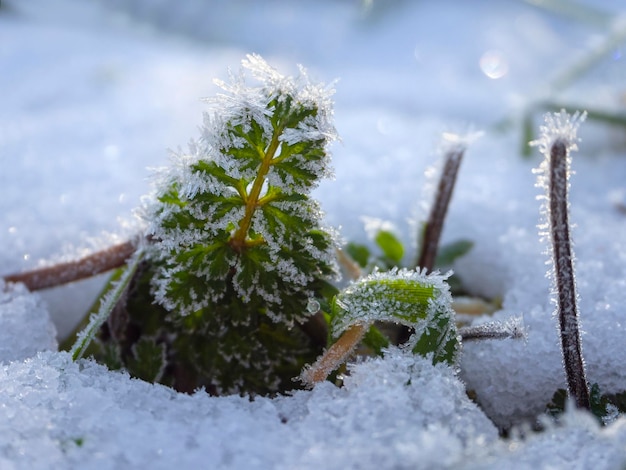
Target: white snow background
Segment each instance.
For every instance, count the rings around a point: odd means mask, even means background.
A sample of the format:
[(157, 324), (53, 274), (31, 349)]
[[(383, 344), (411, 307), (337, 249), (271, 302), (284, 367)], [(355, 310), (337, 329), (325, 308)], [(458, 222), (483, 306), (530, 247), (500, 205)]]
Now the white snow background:
[[(87, 359), (74, 364), (66, 353), (56, 352), (56, 333), (66, 335), (100, 290), (104, 277), (32, 295), (21, 286), (0, 286), (0, 469), (210, 468), (257, 469), (448, 468), (622, 468), (626, 463), (626, 417), (601, 428), (589, 414), (569, 410), (562, 425), (523, 437), (499, 438), (497, 428), (532, 420), (565, 382), (546, 266), (546, 245), (538, 239), (539, 205), (533, 172), (541, 157), (521, 158), (521, 125), (516, 121), (503, 132), (495, 125), (542, 97), (623, 111), (626, 100), (626, 46), (620, 44), (569, 87), (549, 89), (559, 72), (607, 39), (607, 20), (624, 29), (622, 1), (586, 1), (607, 15), (552, 12), (521, 1), (291, 1), (3, 0), (0, 8), (0, 267), (3, 275), (79, 255), (128, 236), (133, 230), (133, 210), (150, 188), (150, 168), (167, 164), (168, 148), (184, 147), (201, 122), (202, 101), (216, 91), (212, 78), (225, 78), (247, 53), (257, 52), (282, 72), (294, 72), (300, 62), (316, 80), (336, 83), (336, 125), (342, 141), (333, 147), (336, 178), (315, 190), (330, 224), (340, 228), (344, 238), (367, 243), (363, 216), (393, 222), (402, 238), (411, 246), (417, 221), (426, 217), (441, 131), (483, 130), (486, 134), (471, 146), (464, 160), (444, 231), (444, 243), (462, 238), (474, 241), (476, 247), (453, 267), (474, 294), (502, 298), (502, 310), (475, 322), (522, 316), (529, 333), (527, 341), (507, 340), (465, 344), (458, 372), (391, 349), (385, 358), (359, 362), (341, 390), (328, 383), (281, 398), (210, 397), (201, 392), (190, 397), (113, 372)], [(626, 133), (590, 120), (581, 127), (579, 151), (574, 154), (571, 199), (584, 352), (589, 380), (607, 393), (626, 390)], [(480, 408), (467, 398), (466, 388), (475, 392)]]

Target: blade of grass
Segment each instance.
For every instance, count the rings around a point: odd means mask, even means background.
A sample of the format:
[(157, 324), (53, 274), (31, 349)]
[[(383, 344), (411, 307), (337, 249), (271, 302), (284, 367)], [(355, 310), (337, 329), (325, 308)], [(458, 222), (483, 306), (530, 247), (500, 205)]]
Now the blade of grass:
[(129, 261), (126, 269), (118, 281), (111, 284), (111, 290), (105, 294), (99, 309), (97, 313), (91, 315), (88, 325), (77, 335), (77, 339), (70, 351), (71, 356), (75, 360), (80, 359), (95, 336), (122, 297), (133, 277), (143, 256), (143, 249), (140, 247)]

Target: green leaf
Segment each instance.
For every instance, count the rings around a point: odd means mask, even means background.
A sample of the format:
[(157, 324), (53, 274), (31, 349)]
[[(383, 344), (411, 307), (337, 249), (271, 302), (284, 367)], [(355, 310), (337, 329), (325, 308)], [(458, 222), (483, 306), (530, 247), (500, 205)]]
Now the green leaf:
[(534, 125), (532, 115), (531, 113), (527, 113), (524, 117), (522, 123), (522, 147), (521, 152), (523, 157), (528, 158), (532, 155), (532, 148), (528, 143), (534, 140)]
[(434, 362), (445, 362), (452, 363), (456, 360), (458, 345), (454, 313), (451, 307), (452, 299), (444, 276), (433, 274), (426, 275), (418, 271), (400, 270), (395, 269), (386, 273), (376, 272), (356, 282), (340, 292), (331, 302), (331, 324), (333, 336), (337, 337), (351, 326), (358, 324), (371, 324), (377, 321), (397, 323), (411, 328), (415, 331), (407, 343), (415, 353), (425, 355), (432, 354)]
[(110, 289), (102, 296), (100, 306), (97, 313), (91, 314), (89, 322), (85, 328), (78, 334), (75, 342), (70, 351), (71, 356), (75, 360), (81, 358), (102, 326), (107, 320), (113, 310), (121, 300), (129, 285), (142, 259), (144, 252), (140, 247), (129, 261), (126, 267), (121, 274), (119, 280), (111, 284)]
[(461, 240), (442, 246), (439, 250), (437, 256), (435, 265), (439, 267), (452, 265), (454, 261), (468, 253), (473, 248), (474, 244), (472, 241), (466, 240)]
[(372, 325), (368, 330), (363, 339), (362, 342), (368, 347), (377, 355), (382, 355), (382, 350), (390, 345), (390, 341), (379, 329)]
[(400, 240), (391, 232), (384, 230), (380, 230), (375, 237), (375, 242), (381, 249), (386, 257), (393, 261), (394, 263), (399, 264), (404, 254), (404, 248)]
[(371, 253), (368, 247), (364, 245), (351, 242), (346, 245), (346, 251), (353, 260), (358, 263), (361, 268), (365, 268), (368, 264), (371, 256)]

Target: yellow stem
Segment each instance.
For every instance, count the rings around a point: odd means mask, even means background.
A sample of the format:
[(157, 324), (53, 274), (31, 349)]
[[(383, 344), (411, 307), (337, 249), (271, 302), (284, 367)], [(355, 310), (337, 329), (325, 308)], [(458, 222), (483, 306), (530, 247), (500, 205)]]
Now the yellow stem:
[(230, 241), (230, 245), (237, 250), (240, 250), (246, 246), (246, 240), (251, 224), (254, 213), (259, 204), (259, 197), (268, 172), (272, 164), (272, 160), (280, 145), (280, 141), (278, 140), (281, 130), (278, 128), (275, 132), (265, 154), (263, 156), (262, 162), (249, 194), (246, 199), (246, 204), (244, 216), (240, 222), (237, 230)]

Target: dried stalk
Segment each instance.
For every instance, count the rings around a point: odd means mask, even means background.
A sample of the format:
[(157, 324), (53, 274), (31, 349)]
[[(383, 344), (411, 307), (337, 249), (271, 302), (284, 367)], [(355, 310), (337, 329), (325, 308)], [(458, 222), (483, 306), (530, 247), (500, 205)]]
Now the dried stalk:
[(445, 156), (445, 164), (442, 172), (434, 202), (431, 208), (428, 220), (425, 225), (423, 236), (421, 242), (421, 249), (416, 265), (431, 272), (434, 267), (444, 222), (455, 184), (461, 161), (465, 151), (465, 146), (455, 146), (448, 151)]
[(134, 240), (118, 244), (97, 252), (75, 261), (66, 262), (19, 273), (4, 276), (4, 282), (22, 283), (31, 291), (44, 289), (84, 279), (119, 267), (125, 264), (137, 249), (138, 241)]
[(550, 232), (551, 236), (559, 321), (561, 342), (565, 370), (570, 394), (579, 408), (590, 409), (590, 395), (585, 373), (578, 320), (578, 312), (576, 292), (568, 215), (568, 142), (560, 138), (554, 141), (550, 149), (548, 197)]
[(303, 370), (300, 379), (305, 385), (312, 386), (316, 383), (324, 381), (328, 375), (346, 360), (366, 333), (370, 325), (366, 323), (359, 323), (349, 327), (331, 347), (327, 349), (323, 355), (313, 364)]

